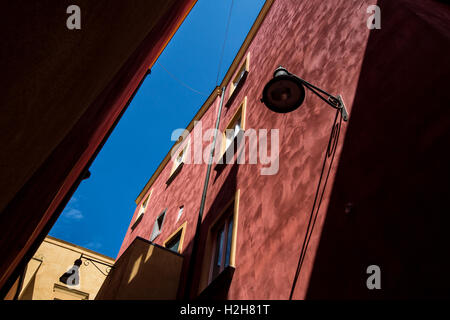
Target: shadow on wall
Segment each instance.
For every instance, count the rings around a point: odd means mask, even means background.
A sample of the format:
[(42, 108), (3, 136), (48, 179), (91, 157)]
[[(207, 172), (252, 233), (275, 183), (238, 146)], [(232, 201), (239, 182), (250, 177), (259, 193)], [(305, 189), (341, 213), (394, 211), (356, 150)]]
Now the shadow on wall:
[[(449, 200), (450, 161), (447, 150), (450, 139), (450, 92), (448, 88), (450, 76), (450, 7), (435, 1), (401, 1), (379, 0), (381, 11), (381, 30), (372, 30), (368, 41), (342, 152), (306, 297), (308, 299), (338, 298), (345, 299), (449, 298), (450, 276), (450, 204)], [(369, 290), (365, 284), (369, 276), (366, 271), (369, 265), (378, 265), (381, 270), (381, 290)], [(351, 210), (345, 210), (351, 202)]]
[[(189, 265), (189, 260), (192, 250), (192, 241), (187, 242), (182, 254), (175, 253), (166, 248), (156, 245), (145, 239), (137, 237), (116, 262), (113, 269), (104, 282), (95, 299), (100, 300), (145, 299), (178, 299), (183, 298), (187, 273)], [(225, 180), (212, 203), (207, 203), (205, 208), (210, 208), (206, 213), (201, 227), (198, 254), (195, 262), (197, 266), (194, 278), (194, 287), (190, 294), (195, 299), (198, 295), (198, 284), (200, 277), (208, 269), (209, 264), (204, 265), (205, 246), (211, 249), (205, 244), (208, 234), (209, 228), (223, 210), (228, 202), (234, 197), (236, 190), (236, 179), (239, 165), (235, 164), (223, 169), (224, 172), (228, 171)], [(228, 295), (228, 290), (231, 283), (232, 272), (226, 272), (230, 276), (209, 291), (211, 295), (207, 299), (219, 300), (226, 299)], [(211, 178), (210, 183), (210, 193), (213, 189)]]
[(217, 168), (218, 170), (213, 173), (216, 177), (211, 177), (208, 194), (215, 192), (214, 187), (219, 176), (224, 175), (224, 182), (217, 184), (221, 186), (213, 200), (207, 201), (205, 209), (206, 209), (201, 227), (199, 246), (196, 263), (199, 267), (194, 277), (193, 283), (193, 289), (191, 292), (191, 298), (197, 297), (204, 289), (208, 289), (206, 295), (204, 294), (199, 298), (202, 300), (224, 300), (228, 298), (228, 293), (234, 272), (226, 272), (228, 276), (222, 277), (219, 276), (220, 285), (215, 285), (205, 288), (209, 279), (204, 276), (208, 277), (210, 265), (210, 254), (213, 249), (212, 242), (208, 243), (208, 235), (210, 228), (223, 212), (230, 200), (234, 198), (237, 188), (237, 176), (239, 169), (239, 165), (235, 163), (232, 165), (224, 165)]
[(166, 300), (175, 299), (178, 287), (183, 260), (182, 256), (163, 247), (153, 244), (149, 241), (139, 237), (137, 237), (117, 261), (99, 291), (95, 299), (98, 300), (127, 300), (132, 299), (137, 300), (141, 299), (148, 300), (154, 299), (157, 300), (162, 299)]

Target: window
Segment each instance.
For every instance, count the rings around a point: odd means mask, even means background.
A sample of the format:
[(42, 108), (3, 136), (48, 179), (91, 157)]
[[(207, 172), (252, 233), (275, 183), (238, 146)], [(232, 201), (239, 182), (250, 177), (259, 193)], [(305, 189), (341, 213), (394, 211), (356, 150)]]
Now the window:
[(248, 53), (243, 63), (236, 74), (236, 75), (231, 82), (230, 86), (229, 97), (231, 97), (235, 90), (237, 88), (241, 81), (249, 70), (250, 54), (251, 53)]
[(144, 214), (147, 207), (148, 201), (150, 197), (153, 190), (152, 189), (145, 199), (142, 204), (138, 214), (136, 218), (136, 220), (143, 214)]
[(226, 140), (225, 143), (225, 149), (227, 149), (231, 144), (235, 138), (238, 134), (241, 129), (241, 117), (239, 117), (239, 118), (235, 120), (235, 122), (231, 124), (231, 128), (227, 128), (225, 135)]
[(231, 244), (232, 240), (233, 228), (233, 208), (230, 208), (229, 212), (226, 213), (226, 218), (221, 221), (214, 229), (213, 233), (215, 236), (215, 242), (213, 255), (212, 274), (212, 280), (230, 264)]
[(186, 226), (187, 222), (184, 222), (176, 231), (172, 233), (164, 243), (164, 247), (174, 252), (180, 253), (183, 247), (183, 243)]
[(155, 222), (152, 233), (150, 239), (150, 241), (154, 241), (156, 238), (161, 232), (165, 217), (166, 210), (164, 210), (158, 217)]
[(223, 133), (222, 152), (223, 155), (226, 151), (233, 143), (240, 131), (245, 130), (245, 115), (246, 111), (247, 97), (245, 97)]
[(182, 215), (184, 210), (184, 206), (180, 206), (179, 208), (178, 215), (176, 221), (177, 222), (178, 222)]
[(214, 221), (210, 224), (205, 245), (205, 254), (202, 261), (200, 281), (198, 288), (200, 293), (205, 289), (220, 275), (229, 270), (236, 267), (236, 250), (238, 234), (239, 201), (240, 195), (240, 190), (238, 189), (235, 194), (223, 208)]
[(188, 147), (189, 145), (189, 141), (188, 141), (177, 155), (173, 161), (174, 163), (171, 172), (171, 176), (177, 170), (184, 161), (186, 156)]
[(172, 251), (177, 252), (178, 252), (179, 246), (181, 239), (181, 233), (179, 233), (172, 238), (165, 246), (167, 248)]
[(175, 162), (174, 166), (177, 167), (182, 163), (184, 156), (184, 150), (182, 150), (178, 155), (175, 160)]
[[(171, 153), (173, 165), (168, 180), (167, 178), (166, 184), (169, 185), (175, 178), (181, 170), (186, 160), (187, 155), (188, 157), (189, 139), (184, 145), (182, 148), (178, 147), (179, 148), (175, 149), (177, 153)], [(180, 136), (179, 141), (183, 140)], [(182, 149), (179, 151), (177, 150)]]
[(232, 83), (232, 85), (235, 89), (236, 88), (243, 77), (246, 71), (241, 69), (240, 71)]
[(151, 196), (153, 190), (153, 188), (142, 203), (137, 214), (134, 222), (131, 227), (131, 229), (134, 229), (139, 223), (141, 221), (144, 214), (146, 210), (150, 196)]

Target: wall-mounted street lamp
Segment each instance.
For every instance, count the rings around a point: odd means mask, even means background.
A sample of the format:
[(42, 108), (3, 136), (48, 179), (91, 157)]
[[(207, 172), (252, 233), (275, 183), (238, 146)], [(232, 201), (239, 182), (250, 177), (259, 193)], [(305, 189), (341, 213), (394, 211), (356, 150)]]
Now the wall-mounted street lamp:
[[(303, 103), (305, 96), (305, 87), (310, 90), (325, 102), (336, 110), (336, 116), (332, 128), (327, 148), (326, 149), (321, 172), (317, 188), (304, 239), (301, 248), (300, 255), (289, 297), (290, 301), (293, 297), (294, 290), (299, 277), (305, 255), (314, 227), (328, 179), (329, 174), (331, 169), (339, 137), (341, 123), (336, 123), (339, 113), (341, 114), (341, 120), (348, 121), (348, 113), (340, 95), (334, 96), (289, 72), (284, 68), (280, 66), (275, 71), (272, 79), (264, 87), (261, 101), (271, 110), (278, 113), (287, 113), (296, 110)], [(328, 173), (324, 175), (326, 164), (328, 158), (331, 158), (328, 168)], [(322, 179), (325, 176), (325, 181), (322, 186)]]
[(296, 110), (303, 103), (305, 96), (305, 87), (313, 92), (329, 105), (334, 108), (340, 110), (344, 121), (348, 121), (348, 114), (343, 101), (340, 95), (334, 96), (317, 87), (295, 75), (290, 73), (280, 65), (275, 71), (272, 79), (265, 85), (261, 101), (271, 110), (278, 113), (287, 113)]
[[(88, 266), (90, 262), (97, 268), (99, 272), (106, 276), (109, 274), (110, 270), (114, 268), (114, 267), (106, 263), (93, 259), (87, 257), (82, 255), (75, 261), (73, 266), (59, 278), (59, 281), (67, 285), (79, 285), (79, 269), (83, 262), (85, 258), (84, 265)], [(98, 263), (106, 266), (104, 273), (95, 263)]]

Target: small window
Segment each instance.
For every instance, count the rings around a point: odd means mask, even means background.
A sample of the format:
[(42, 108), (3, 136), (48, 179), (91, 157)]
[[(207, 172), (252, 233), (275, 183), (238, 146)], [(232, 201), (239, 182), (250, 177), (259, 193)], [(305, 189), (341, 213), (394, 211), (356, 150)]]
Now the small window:
[(150, 238), (150, 241), (154, 241), (156, 238), (161, 232), (165, 217), (166, 209), (164, 212), (159, 215), (155, 222), (153, 229), (152, 234)]
[[(172, 182), (181, 170), (183, 166), (183, 163), (187, 162), (186, 161), (186, 157), (188, 156), (189, 140), (188, 140), (181, 149), (179, 146), (177, 151), (178, 153), (171, 153), (173, 165), (168, 179), (166, 182), (167, 186), (168, 185)], [(182, 141), (182, 137), (180, 137), (178, 141)]]
[(240, 131), (245, 130), (245, 119), (246, 103), (247, 97), (245, 97), (238, 109), (234, 115), (223, 133), (222, 152), (223, 153), (227, 152), (226, 151), (234, 141), (238, 135)]
[(183, 162), (184, 156), (184, 150), (182, 150), (178, 155), (176, 158), (174, 164), (175, 162), (174, 166), (177, 167)]
[(131, 227), (131, 228), (133, 231), (140, 222), (147, 208), (147, 206), (153, 190), (151, 190), (149, 194), (146, 197), (139, 208), (138, 214), (137, 214), (135, 219)]
[(213, 279), (219, 274), (228, 266), (230, 265), (230, 259), (231, 249), (233, 230), (233, 207), (231, 207), (226, 214), (226, 218), (221, 220), (214, 228), (212, 232), (215, 240), (215, 244), (213, 248), (212, 279)]
[(239, 118), (235, 120), (235, 122), (231, 124), (229, 128), (226, 129), (225, 134), (225, 149), (227, 149), (231, 144), (234, 140), (240, 131), (242, 126), (241, 119), (241, 117), (239, 117)]
[(185, 231), (185, 229), (187, 222), (184, 222), (172, 235), (168, 237), (168, 238), (164, 243), (163, 245), (168, 249), (174, 252), (180, 253), (183, 247), (183, 243)]
[(246, 71), (241, 69), (237, 76), (234, 80), (232, 84), (234, 88), (236, 88), (243, 77)]
[(179, 151), (175, 158), (173, 160), (173, 166), (171, 171), (171, 175), (175, 172), (180, 165), (185, 161), (188, 150), (187, 150), (189, 145), (189, 141), (187, 141), (181, 150), (182, 151)]
[(248, 73), (249, 69), (250, 55), (250, 53), (248, 53), (245, 60), (244, 61), (236, 74), (236, 75), (231, 82), (230, 86), (229, 97), (231, 97), (231, 96), (240, 83), (244, 77), (245, 74)]
[(180, 206), (182, 207), (179, 207), (178, 215), (176, 221), (177, 222), (178, 222), (182, 215), (184, 210), (184, 206)]
[(181, 232), (178, 232), (170, 241), (166, 243), (165, 247), (172, 251), (177, 252), (178, 252), (181, 239)]
[(151, 194), (153, 190), (152, 189), (145, 199), (142, 204), (139, 211), (138, 215), (136, 216), (136, 220), (138, 220), (142, 214), (144, 214), (147, 207), (148, 202)]

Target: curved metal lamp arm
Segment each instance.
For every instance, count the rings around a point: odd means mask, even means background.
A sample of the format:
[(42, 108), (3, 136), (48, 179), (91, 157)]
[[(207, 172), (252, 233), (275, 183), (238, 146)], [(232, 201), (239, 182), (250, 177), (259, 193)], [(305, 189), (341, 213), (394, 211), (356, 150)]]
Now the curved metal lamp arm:
[[(90, 261), (103, 275), (107, 276), (112, 268), (113, 270), (114, 268), (114, 266), (112, 266), (106, 263), (90, 258), (87, 257), (82, 254), (81, 253), (80, 259), (84, 258), (86, 260)], [(98, 263), (103, 265), (106, 266), (106, 270), (105, 268), (106, 273), (105, 273), (94, 263)], [(85, 265), (87, 265), (86, 262)]]
[[(315, 94), (325, 102), (332, 107), (341, 111), (342, 117), (344, 121), (348, 121), (348, 113), (342, 98), (339, 94), (336, 98), (336, 96), (332, 95), (325, 91), (315, 86), (303, 79), (294, 74), (290, 73), (289, 74), (293, 76), (301, 82), (303, 83), (303, 85)], [(322, 96), (325, 95), (326, 97)]]

